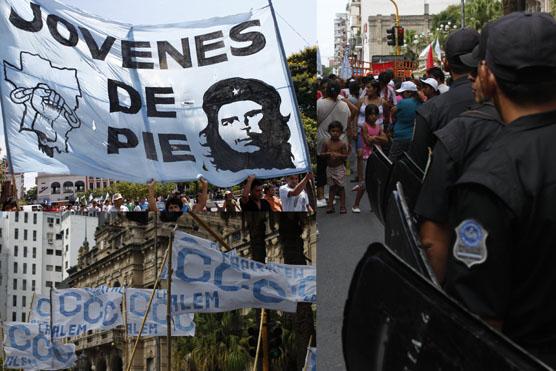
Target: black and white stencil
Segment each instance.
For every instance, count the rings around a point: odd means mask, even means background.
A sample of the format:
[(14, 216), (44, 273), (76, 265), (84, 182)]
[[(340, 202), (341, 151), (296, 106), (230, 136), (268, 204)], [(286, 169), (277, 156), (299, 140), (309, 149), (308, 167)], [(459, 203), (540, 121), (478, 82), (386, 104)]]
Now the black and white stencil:
[(50, 157), (54, 157), (55, 153), (69, 152), (68, 141), (70, 132), (81, 126), (81, 122), (75, 111), (79, 108), (79, 100), (82, 96), (76, 69), (56, 67), (48, 60), (38, 55), (26, 52), (20, 52), (19, 68), (4, 60), (4, 78), (14, 87), (9, 94), (11, 102), (24, 106), (23, 114), (20, 123), (19, 132), (26, 131), (33, 131), (37, 136), (38, 148)]
[(208, 120), (208, 126), (199, 134), (207, 139), (205, 146), (210, 148), (210, 154), (213, 163), (217, 169), (237, 172), (244, 169), (283, 169), (294, 168), (290, 140), (290, 130), (288, 126), (290, 115), (284, 116), (280, 113), (281, 98), (276, 89), (260, 80), (235, 77), (219, 81), (211, 86), (205, 93), (203, 97), (203, 108)]

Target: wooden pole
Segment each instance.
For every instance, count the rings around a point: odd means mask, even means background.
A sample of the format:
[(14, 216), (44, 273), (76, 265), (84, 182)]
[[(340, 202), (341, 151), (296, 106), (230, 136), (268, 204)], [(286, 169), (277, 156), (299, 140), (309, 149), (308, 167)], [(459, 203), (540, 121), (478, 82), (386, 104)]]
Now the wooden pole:
[(219, 242), (221, 246), (226, 250), (224, 251), (229, 251), (232, 249), (231, 248), (223, 238), (216, 232), (202, 219), (194, 212), (190, 211), (185, 215), (189, 215), (193, 220), (207, 231), (215, 240)]
[[(171, 365), (172, 353), (172, 324), (171, 311), (172, 277), (173, 273), (172, 264), (173, 243), (174, 233), (172, 233), (170, 237), (170, 243), (168, 249), (168, 255), (167, 286), (166, 307), (167, 335), (167, 354), (168, 370), (172, 369)], [(175, 233), (176, 228), (174, 228)]]
[[(158, 269), (158, 218), (158, 214), (156, 211), (154, 214), (155, 240), (154, 239), (155, 260), (155, 270)], [(156, 358), (155, 362), (157, 371), (161, 371), (160, 347), (160, 338), (158, 335), (155, 339), (156, 345), (156, 352), (155, 354)]]
[(122, 304), (123, 313), (124, 325), (124, 356), (127, 361), (128, 358), (129, 349), (128, 336), (128, 331), (127, 310), (127, 288), (124, 287), (123, 299)]
[[(152, 302), (156, 293), (156, 289), (160, 280), (160, 277), (164, 268), (164, 266), (167, 260), (170, 249), (169, 246), (164, 256), (161, 268), (158, 272), (153, 289), (152, 293), (150, 297), (146, 311), (141, 325), (137, 339), (136, 339), (128, 365), (127, 369), (125, 370), (130, 371), (131, 369), (135, 353), (143, 331), (146, 320), (152, 304)], [(170, 238), (170, 247), (172, 241)]]
[(261, 309), (261, 315), (259, 329), (256, 352), (255, 359), (253, 367), (253, 371), (257, 371), (258, 362), (261, 346), (262, 335), (263, 329), (263, 322), (265, 315), (265, 308)]
[(269, 346), (268, 325), (266, 309), (261, 311), (262, 330), (262, 334), (263, 360), (263, 371), (270, 371), (270, 361)]

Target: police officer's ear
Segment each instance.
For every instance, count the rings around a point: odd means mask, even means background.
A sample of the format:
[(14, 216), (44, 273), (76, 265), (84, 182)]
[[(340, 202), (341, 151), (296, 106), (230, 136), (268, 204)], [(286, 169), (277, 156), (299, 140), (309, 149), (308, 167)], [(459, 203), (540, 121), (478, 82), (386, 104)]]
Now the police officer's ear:
[(489, 68), (484, 60), (479, 64), (478, 71), (478, 76), (480, 79), (480, 87), (483, 97), (488, 100), (494, 98), (499, 90), (498, 85), (496, 79), (494, 75)]
[(442, 59), (442, 63), (444, 71), (449, 72), (450, 72), (450, 65), (446, 57), (443, 57)]

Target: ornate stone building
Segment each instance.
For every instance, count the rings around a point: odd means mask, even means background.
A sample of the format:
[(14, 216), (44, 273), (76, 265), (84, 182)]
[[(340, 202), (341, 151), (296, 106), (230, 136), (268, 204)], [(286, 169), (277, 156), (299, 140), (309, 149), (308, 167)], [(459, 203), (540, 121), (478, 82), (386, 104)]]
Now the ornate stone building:
[[(84, 243), (79, 252), (78, 263), (64, 282), (65, 287), (95, 287), (101, 285), (116, 287), (121, 286), (152, 289), (172, 232), (173, 224), (160, 222), (153, 214), (140, 216), (130, 216), (126, 216), (117, 214), (103, 215), (96, 232), (94, 244)], [(72, 339), (76, 345), (78, 356), (78, 370), (119, 371), (124, 369), (132, 350), (134, 338), (130, 338), (127, 343), (123, 328), (109, 331), (97, 331)], [(225, 218), (215, 213), (208, 213), (201, 216), (212, 229), (222, 236), (228, 245), (236, 249), (240, 256), (249, 256), (249, 234), (240, 216)], [(156, 370), (160, 361), (160, 370), (169, 370), (164, 357), (156, 355), (166, 355), (166, 338), (150, 338), (140, 340), (133, 362), (132, 370)], [(268, 222), (264, 239), (269, 259), (273, 261), (281, 261), (281, 251), (277, 227), (270, 228)], [(309, 222), (302, 235), (305, 255), (314, 262), (316, 254), (316, 228), (314, 222)], [(212, 239), (208, 232), (187, 216), (184, 222), (180, 224), (179, 229), (204, 238)]]

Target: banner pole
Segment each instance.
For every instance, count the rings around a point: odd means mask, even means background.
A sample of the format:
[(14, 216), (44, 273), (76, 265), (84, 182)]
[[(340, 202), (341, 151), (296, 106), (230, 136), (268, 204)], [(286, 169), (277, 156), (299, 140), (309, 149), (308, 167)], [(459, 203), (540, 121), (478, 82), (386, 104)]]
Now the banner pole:
[(197, 223), (203, 227), (214, 239), (216, 239), (225, 250), (226, 252), (231, 250), (231, 248), (225, 240), (216, 232), (203, 220), (194, 212), (190, 211), (187, 214)]
[(127, 361), (128, 358), (129, 345), (128, 342), (128, 332), (127, 311), (127, 289), (128, 288), (124, 287), (123, 300), (123, 308), (124, 330), (124, 347), (125, 351), (124, 352), (124, 356)]
[[(155, 269), (158, 269), (158, 213), (154, 211), (154, 216), (155, 238), (154, 243), (155, 257)], [(156, 354), (156, 367), (157, 371), (161, 371), (160, 348), (160, 338), (158, 335), (155, 339), (156, 345), (156, 350), (155, 348)]]
[[(309, 340), (308, 344), (308, 348), (312, 347), (311, 346), (312, 339), (312, 335), (311, 334)], [(308, 370), (307, 367), (307, 362), (305, 362), (305, 364), (303, 368), (303, 371), (307, 371)], [(307, 354), (309, 353), (309, 349), (307, 349)]]
[(311, 166), (311, 159), (306, 134), (303, 125), (303, 123), (299, 109), (299, 105), (292, 77), (291, 72), (287, 63), (287, 58), (279, 29), (274, 7), (272, 1), (273, 0), (268, 0), (275, 28), (278, 43), (281, 53), (285, 69), (290, 87), (291, 95), (293, 101), (295, 114), (300, 126), (301, 135), (304, 143), (304, 147), (306, 156), (308, 162), (307, 166), (304, 171), (307, 172), (312, 171)]
[(174, 235), (177, 228), (177, 223), (174, 229), (174, 233), (171, 234), (170, 239), (170, 243), (168, 249), (168, 262), (167, 291), (166, 304), (167, 306), (166, 311), (167, 333), (167, 354), (168, 370), (172, 369), (171, 365), (172, 351), (172, 332), (171, 309), (172, 280), (173, 271), (172, 266), (173, 243)]
[(53, 341), (53, 298), (52, 287), (50, 287), (49, 295), (50, 297), (50, 336), (51, 344)]
[[(139, 342), (141, 338), (142, 332), (153, 301), (160, 278), (161, 275), (169, 253), (170, 249), (168, 248), (164, 256), (161, 268), (158, 272), (153, 289), (153, 291), (149, 300), (147, 308), (140, 328), (139, 333), (133, 347), (132, 353), (126, 370), (129, 371), (131, 370), (132, 364), (137, 347)], [(172, 242), (171, 238), (169, 242)]]
[(33, 292), (31, 301), (29, 309), (27, 318), (27, 322), (30, 323), (30, 318), (32, 311), (33, 305), (35, 298), (35, 292)]
[(258, 361), (260, 352), (262, 336), (263, 324), (263, 322), (265, 314), (265, 308), (261, 309), (261, 315), (259, 329), (256, 352), (254, 365), (253, 367), (253, 371), (257, 371)]

